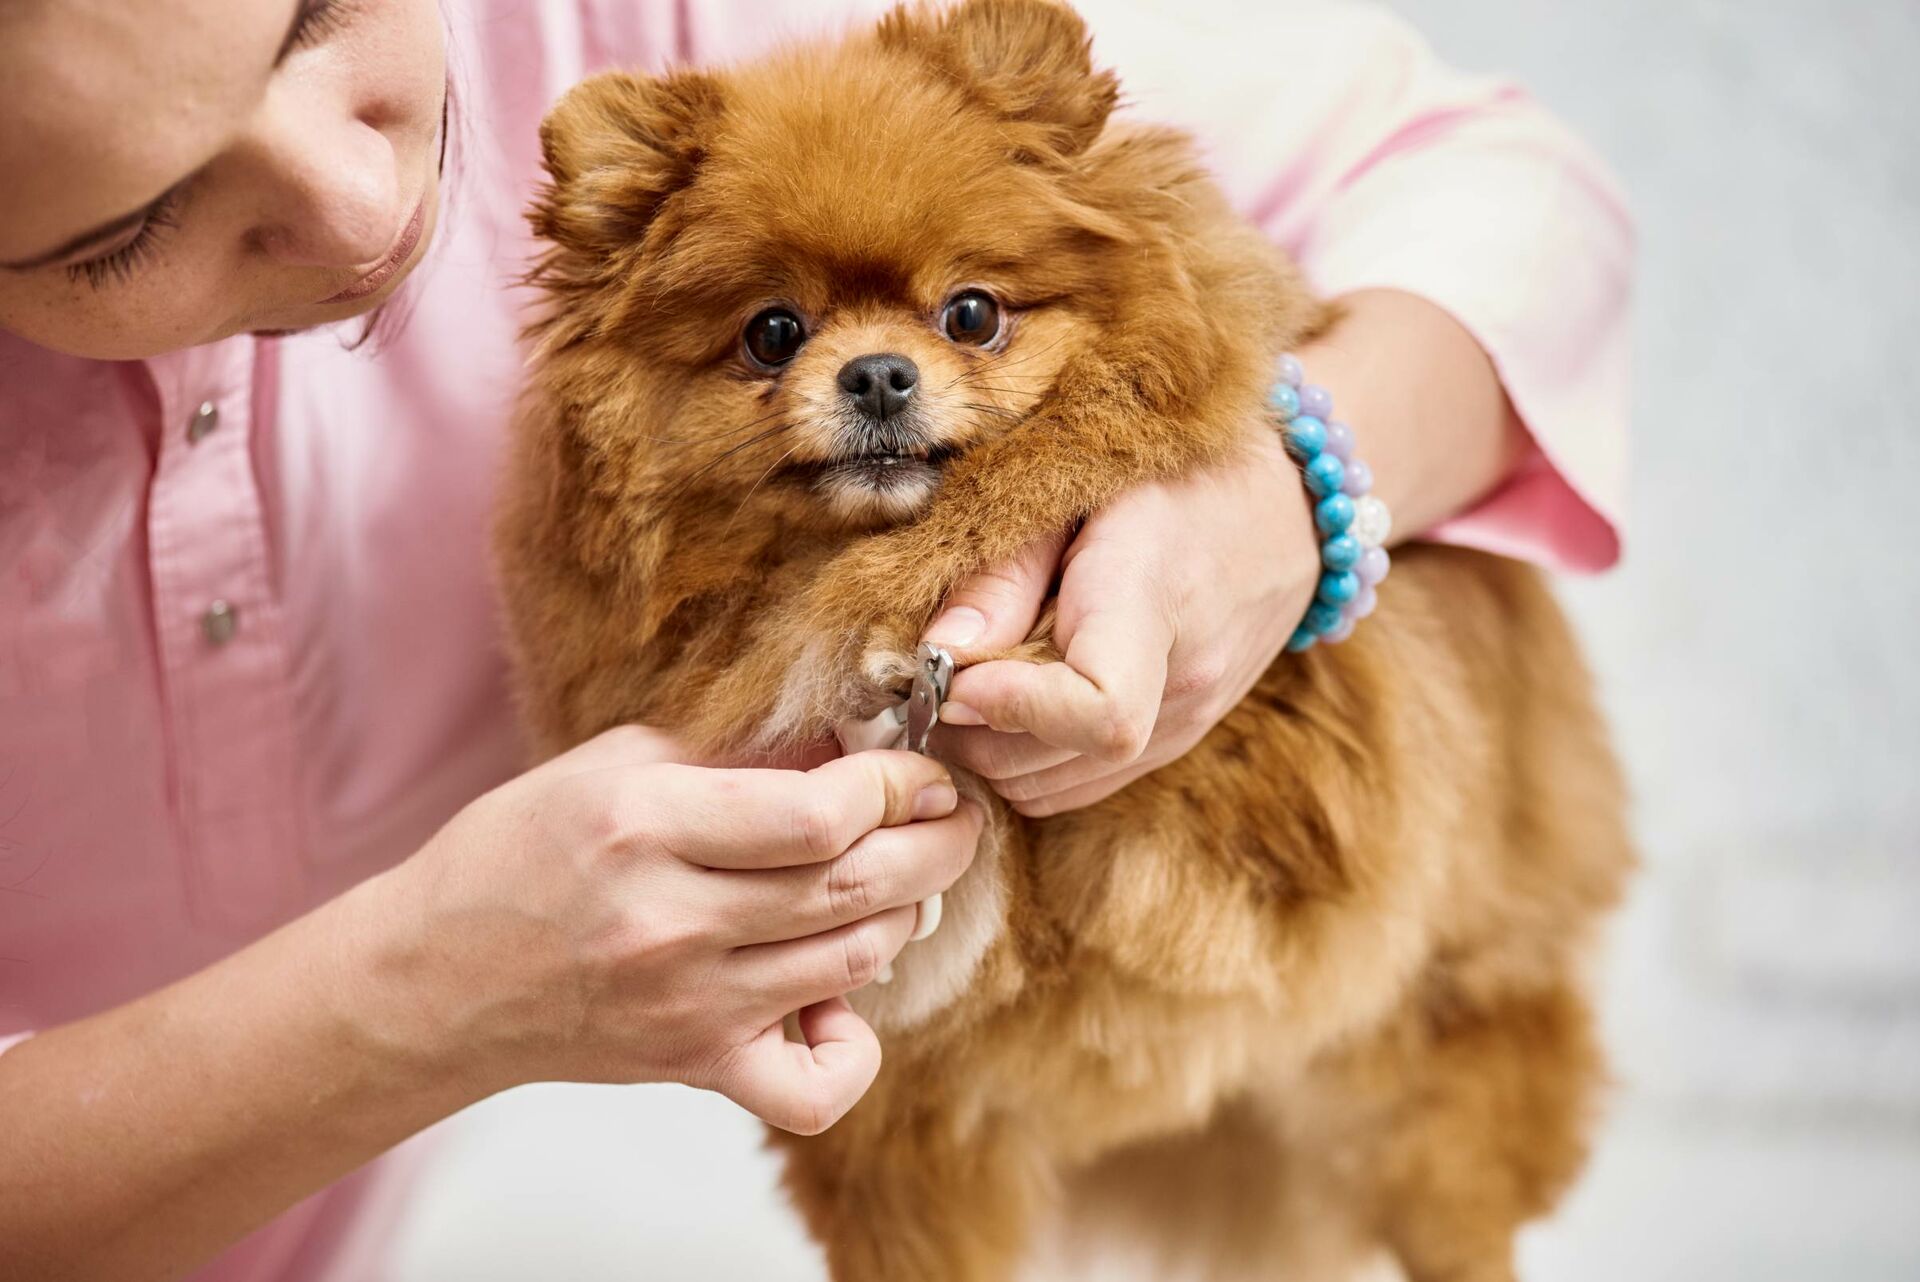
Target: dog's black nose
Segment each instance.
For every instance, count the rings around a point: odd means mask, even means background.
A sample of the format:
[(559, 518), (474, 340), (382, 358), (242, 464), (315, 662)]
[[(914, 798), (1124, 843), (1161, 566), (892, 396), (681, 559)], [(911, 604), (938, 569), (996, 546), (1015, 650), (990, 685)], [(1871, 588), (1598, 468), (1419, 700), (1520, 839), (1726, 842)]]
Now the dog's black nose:
[(906, 406), (919, 377), (918, 368), (910, 358), (894, 353), (879, 353), (860, 356), (847, 362), (837, 374), (838, 384), (864, 413), (876, 421), (883, 421), (900, 412)]

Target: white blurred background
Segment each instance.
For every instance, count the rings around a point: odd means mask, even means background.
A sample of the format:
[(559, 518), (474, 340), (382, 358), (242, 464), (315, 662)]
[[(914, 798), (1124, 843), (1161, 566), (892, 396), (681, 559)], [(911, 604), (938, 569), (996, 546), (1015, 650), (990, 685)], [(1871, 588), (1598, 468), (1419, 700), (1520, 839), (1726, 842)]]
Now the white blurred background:
[[(1641, 222), (1635, 488), (1626, 566), (1600, 581), (1565, 585), (1589, 644), (1632, 778), (1646, 867), (1614, 937), (1608, 1011), (1624, 1083), (1596, 1162), (1557, 1220), (1529, 1232), (1522, 1259), (1533, 1282), (1913, 1282), (1920, 1277), (1920, 591), (1920, 57), (1917, 0), (1402, 0), (1396, 6), (1456, 65), (1515, 76), (1576, 127), (1620, 173)], [(676, 1088), (542, 1088), (515, 1091), (456, 1118), (406, 1226), (400, 1282), (729, 1282), (820, 1282), (819, 1259), (780, 1199), (755, 1126), (721, 1100)]]

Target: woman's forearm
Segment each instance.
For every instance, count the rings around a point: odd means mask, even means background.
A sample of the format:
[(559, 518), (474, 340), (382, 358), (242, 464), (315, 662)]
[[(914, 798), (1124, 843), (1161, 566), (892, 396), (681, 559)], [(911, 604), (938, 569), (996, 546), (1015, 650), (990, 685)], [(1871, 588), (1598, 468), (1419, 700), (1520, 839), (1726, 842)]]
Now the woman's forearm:
[(33, 1037), (0, 1056), (0, 1278), (140, 1280), (173, 1276), (206, 1259), (279, 1212), (476, 1097), (479, 1091), (379, 1036), (372, 1010), (382, 1006), (380, 959), (366, 925), (382, 886), (378, 878), (200, 973), (134, 1002)]
[(1329, 388), (1340, 416), (1353, 426), (1362, 456), (1374, 472), (1375, 489), (1394, 512), (1394, 541), (1415, 537), (1467, 508), (1499, 485), (1510, 473), (1525, 451), (1526, 434), (1487, 355), (1459, 323), (1437, 306), (1413, 294), (1384, 289), (1355, 292), (1341, 299), (1345, 314), (1333, 330), (1298, 353), (1309, 380)]

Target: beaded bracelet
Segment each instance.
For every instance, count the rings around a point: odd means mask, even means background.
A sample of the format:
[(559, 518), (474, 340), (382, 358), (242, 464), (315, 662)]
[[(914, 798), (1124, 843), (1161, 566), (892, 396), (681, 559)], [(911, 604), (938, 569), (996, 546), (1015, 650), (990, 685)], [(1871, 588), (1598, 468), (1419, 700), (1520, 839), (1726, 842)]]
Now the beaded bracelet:
[(1286, 449), (1300, 466), (1304, 484), (1315, 501), (1314, 522), (1321, 535), (1320, 558), (1323, 569), (1315, 599), (1287, 643), (1288, 652), (1303, 652), (1318, 642), (1337, 643), (1348, 638), (1358, 620), (1367, 617), (1376, 606), (1376, 586), (1386, 577), (1391, 561), (1383, 545), (1391, 530), (1391, 512), (1382, 500), (1370, 494), (1372, 475), (1367, 463), (1354, 457), (1355, 440), (1350, 426), (1331, 420), (1332, 398), (1325, 388), (1305, 383), (1303, 367), (1293, 355), (1283, 355), (1278, 362), (1278, 380), (1269, 402), (1280, 418)]

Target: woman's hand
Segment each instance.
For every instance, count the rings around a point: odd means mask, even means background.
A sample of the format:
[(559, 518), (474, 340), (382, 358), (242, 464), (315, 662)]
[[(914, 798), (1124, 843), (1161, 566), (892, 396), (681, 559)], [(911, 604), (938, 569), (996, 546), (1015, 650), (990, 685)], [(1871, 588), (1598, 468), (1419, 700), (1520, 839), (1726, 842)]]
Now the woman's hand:
[[(180, 1276), (253, 1228), (409, 1136), (490, 1093), (527, 1080), (681, 1081), (722, 1091), (775, 1124), (802, 1132), (823, 1130), (862, 1094), (878, 1068), (879, 1045), (840, 997), (872, 978), (908, 937), (917, 901), (949, 886), (969, 864), (982, 820), (977, 807), (958, 804), (943, 766), (915, 754), (866, 752), (807, 771), (704, 769), (676, 763), (673, 745), (658, 735), (626, 728), (605, 734), (474, 801), (413, 857), (203, 970), (121, 1006), (40, 1032), (0, 1056), (0, 1276), (138, 1281)], [(785, 1042), (780, 1022), (797, 1010), (807, 1044)]]
[[(710, 769), (679, 763), (672, 743), (645, 729), (611, 731), (485, 796), (462, 812), (419, 855), (391, 873), (385, 972), (397, 978), (381, 1035), (444, 1060), (471, 1064), (484, 1091), (533, 1080), (678, 1081), (722, 1092), (774, 1125), (807, 1134), (825, 1129), (861, 1096), (878, 1069), (879, 1043), (842, 996), (870, 982), (903, 946), (915, 924), (915, 903), (952, 885), (971, 860), (982, 820), (977, 806), (960, 806), (943, 765), (911, 753), (862, 753), (807, 771)], [(781, 1021), (796, 1011), (806, 1044), (786, 1041)]]
[(1249, 456), (1231, 466), (1177, 484), (1151, 485), (1128, 493), (1088, 521), (1061, 558), (1059, 540), (1034, 545), (1017, 563), (961, 584), (927, 635), (962, 661), (1016, 645), (1028, 635), (1059, 559), (1061, 568), (1055, 638), (1066, 662), (1042, 665), (1013, 660), (979, 662), (955, 675), (940, 731), (942, 755), (981, 775), (1023, 815), (1045, 816), (1091, 804), (1188, 751), (1242, 698), (1278, 654), (1312, 598), (1318, 578), (1317, 542), (1300, 478), (1271, 425), (1254, 427)]

